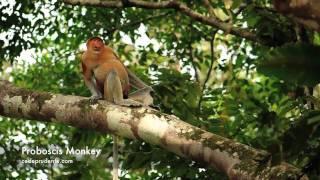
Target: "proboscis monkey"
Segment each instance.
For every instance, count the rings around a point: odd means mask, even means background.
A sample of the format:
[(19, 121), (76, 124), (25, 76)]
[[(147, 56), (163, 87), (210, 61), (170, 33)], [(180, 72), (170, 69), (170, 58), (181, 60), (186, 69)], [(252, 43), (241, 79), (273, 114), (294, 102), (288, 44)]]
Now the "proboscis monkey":
[[(108, 101), (119, 105), (126, 106), (147, 106), (153, 104), (153, 97), (149, 94), (153, 91), (151, 87), (148, 86), (144, 83), (130, 71), (125, 67), (111, 48), (105, 45), (102, 39), (98, 37), (93, 37), (88, 40), (86, 44), (87, 50), (83, 54), (81, 59), (82, 63), (82, 67), (84, 80), (86, 85), (92, 93), (91, 100), (97, 100), (102, 98)], [(114, 141), (113, 146), (113, 179), (118, 179), (118, 156), (117, 137), (115, 134), (113, 137)], [(129, 95), (130, 86), (134, 87), (138, 89), (137, 91)]]

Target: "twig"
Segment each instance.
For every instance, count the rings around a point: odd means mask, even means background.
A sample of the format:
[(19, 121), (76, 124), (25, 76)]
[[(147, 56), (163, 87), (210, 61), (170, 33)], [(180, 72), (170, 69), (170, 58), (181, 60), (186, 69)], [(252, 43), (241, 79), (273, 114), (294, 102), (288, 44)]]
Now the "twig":
[(213, 34), (212, 38), (210, 42), (210, 46), (211, 60), (210, 66), (205, 80), (202, 87), (201, 91), (201, 95), (198, 103), (198, 110), (200, 114), (201, 111), (201, 105), (203, 98), (204, 91), (206, 87), (206, 85), (209, 79), (213, 68), (213, 64), (215, 59), (214, 54), (214, 46), (215, 36), (217, 32), (218, 31), (214, 31)]
[(209, 11), (210, 16), (215, 17), (214, 11), (211, 5), (209, 0), (203, 0), (204, 5), (208, 8), (208, 13)]

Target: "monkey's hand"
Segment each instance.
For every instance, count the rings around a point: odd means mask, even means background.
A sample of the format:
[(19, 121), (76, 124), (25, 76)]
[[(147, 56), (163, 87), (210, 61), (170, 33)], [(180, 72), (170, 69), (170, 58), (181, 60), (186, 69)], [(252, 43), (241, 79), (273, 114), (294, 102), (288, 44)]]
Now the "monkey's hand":
[(115, 102), (115, 104), (128, 107), (142, 107), (143, 105), (142, 103), (129, 99), (122, 99), (124, 100)]

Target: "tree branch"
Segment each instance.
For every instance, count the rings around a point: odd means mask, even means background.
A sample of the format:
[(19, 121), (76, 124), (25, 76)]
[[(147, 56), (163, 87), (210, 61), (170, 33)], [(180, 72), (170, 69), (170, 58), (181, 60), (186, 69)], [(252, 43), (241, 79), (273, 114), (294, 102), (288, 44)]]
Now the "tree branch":
[(30, 119), (41, 121), (62, 123), (77, 127), (90, 129), (106, 133), (110, 132), (126, 138), (139, 139), (152, 144), (157, 145), (180, 156), (190, 158), (199, 162), (205, 163), (214, 168), (225, 173), (231, 179), (289, 179), (299, 179), (303, 175), (300, 170), (290, 165), (283, 163), (277, 166), (270, 167), (270, 154), (264, 151), (254, 149), (250, 147), (202, 130), (183, 121), (174, 116), (165, 114), (149, 108), (144, 107), (136, 108), (131, 108), (114, 105), (102, 100), (95, 104), (90, 104), (88, 99), (82, 97), (41, 92), (37, 92), (16, 87), (11, 84), (7, 81), (0, 81), (0, 115), (8, 117)]
[(195, 20), (207, 25), (212, 26), (227, 32), (234, 35), (256, 42), (264, 44), (268, 42), (258, 37), (248, 29), (244, 29), (236, 27), (230, 27), (230, 24), (221, 21), (214, 17), (208, 17), (201, 14), (191, 9), (183, 3), (177, 0), (169, 0), (157, 2), (153, 2), (138, 0), (115, 1), (89, 0), (63, 0), (66, 4), (77, 5), (83, 5), (96, 6), (110, 8), (121, 8), (136, 7), (148, 9), (175, 9), (184, 14)]
[(214, 10), (212, 6), (211, 7), (211, 2), (208, 0), (203, 0), (204, 5), (206, 6), (211, 17), (215, 17)]
[(212, 71), (215, 58), (214, 51), (214, 44), (215, 38), (217, 31), (214, 31), (212, 37), (212, 39), (210, 41), (210, 51), (211, 59), (209, 69), (207, 73), (206, 77), (201, 90), (201, 94), (198, 104), (198, 110), (200, 114), (201, 112), (201, 104), (203, 99), (203, 95), (206, 87), (206, 85), (210, 77)]
[(168, 12), (164, 13), (152, 16), (147, 17), (140, 20), (135, 21), (120, 25), (121, 26), (114, 27), (107, 29), (107, 33), (108, 31), (111, 35), (112, 34), (114, 33), (114, 31), (119, 30), (126, 28), (135, 26), (140, 25), (140, 24), (150, 20), (160, 18), (165, 17), (171, 14), (173, 12)]

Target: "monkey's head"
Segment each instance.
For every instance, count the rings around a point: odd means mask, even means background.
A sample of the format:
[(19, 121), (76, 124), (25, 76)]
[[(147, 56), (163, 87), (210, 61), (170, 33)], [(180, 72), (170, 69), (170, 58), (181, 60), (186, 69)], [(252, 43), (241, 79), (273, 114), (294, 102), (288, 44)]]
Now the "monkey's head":
[(88, 40), (86, 44), (87, 48), (87, 49), (94, 52), (95, 53), (100, 53), (100, 52), (104, 47), (104, 42), (101, 38), (97, 37), (93, 37), (89, 39)]

